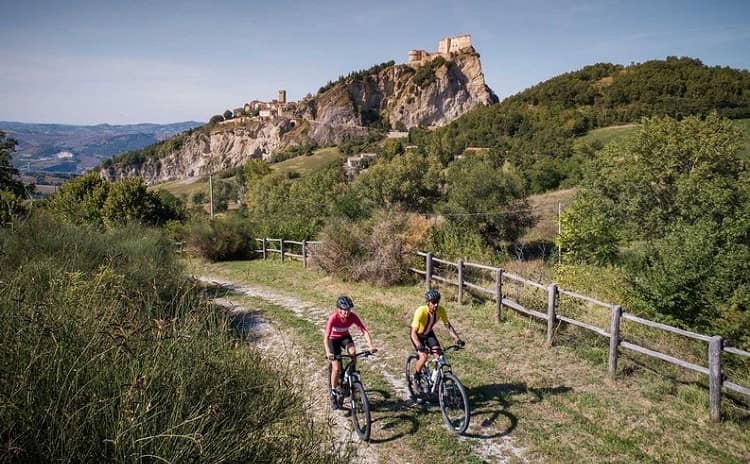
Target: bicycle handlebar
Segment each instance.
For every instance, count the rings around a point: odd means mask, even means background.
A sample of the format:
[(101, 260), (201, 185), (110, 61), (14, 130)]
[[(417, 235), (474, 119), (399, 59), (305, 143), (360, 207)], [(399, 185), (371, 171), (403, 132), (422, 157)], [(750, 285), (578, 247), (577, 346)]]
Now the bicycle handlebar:
[(353, 359), (359, 357), (368, 357), (373, 355), (379, 350), (375, 349), (377, 350), (371, 351), (367, 350), (356, 353), (354, 355), (346, 354), (333, 355), (333, 360), (341, 360), (341, 359), (346, 357), (347, 358)]
[(449, 351), (453, 350), (458, 351), (464, 349), (465, 349), (465, 344), (463, 345), (452, 345), (447, 347), (442, 350), (445, 351)]
[[(462, 345), (452, 345), (445, 347), (441, 347), (442, 352), (453, 351), (451, 350), (457, 351), (463, 349), (465, 349), (465, 343)], [(428, 347), (426, 347), (422, 350), (418, 350), (418, 351), (429, 354), (433, 351)]]

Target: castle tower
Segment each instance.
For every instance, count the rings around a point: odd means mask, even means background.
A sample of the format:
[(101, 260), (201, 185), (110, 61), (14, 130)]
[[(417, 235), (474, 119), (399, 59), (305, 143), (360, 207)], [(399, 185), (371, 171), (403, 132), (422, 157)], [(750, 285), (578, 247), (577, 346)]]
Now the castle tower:
[(439, 40), (438, 47), (438, 52), (442, 54), (447, 54), (457, 52), (463, 49), (468, 48), (472, 46), (471, 41), (471, 36), (467, 34), (455, 36), (447, 37)]
[(282, 89), (281, 88), (278, 92), (278, 97), (277, 99), (278, 103), (282, 105), (286, 103), (286, 90)]

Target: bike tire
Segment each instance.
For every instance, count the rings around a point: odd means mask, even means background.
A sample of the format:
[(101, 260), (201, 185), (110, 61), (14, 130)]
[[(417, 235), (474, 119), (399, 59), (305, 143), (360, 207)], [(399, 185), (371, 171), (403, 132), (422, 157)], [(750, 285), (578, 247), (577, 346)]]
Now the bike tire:
[(371, 427), (371, 423), (370, 406), (366, 391), (363, 385), (359, 382), (354, 382), (351, 386), (351, 416), (355, 431), (361, 441), (368, 441), (370, 437)]
[(459, 380), (453, 373), (445, 372), (442, 377), (438, 390), (439, 404), (444, 421), (449, 427), (452, 430), (460, 435), (464, 433), (468, 427), (470, 419), (470, 406), (467, 393), (464, 387)]

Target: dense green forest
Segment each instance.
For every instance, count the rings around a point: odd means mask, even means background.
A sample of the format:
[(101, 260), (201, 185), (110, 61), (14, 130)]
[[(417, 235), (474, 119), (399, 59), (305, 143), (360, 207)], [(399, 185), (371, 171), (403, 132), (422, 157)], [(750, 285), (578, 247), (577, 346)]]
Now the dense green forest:
[(581, 163), (591, 158), (591, 150), (574, 150), (574, 139), (593, 129), (614, 125), (639, 122), (642, 117), (669, 116), (679, 119), (689, 115), (706, 115), (712, 111), (730, 119), (750, 118), (750, 72), (724, 67), (708, 67), (696, 59), (670, 57), (665, 60), (656, 60), (628, 66), (600, 63), (552, 78), (504, 100), (499, 104), (481, 108), (468, 113), (444, 128), (431, 132), (412, 130), (411, 142), (429, 145), (446, 160), (454, 158), (470, 146), (489, 148), (498, 156), (509, 160), (522, 171), (530, 191), (536, 193), (577, 184), (581, 179)]

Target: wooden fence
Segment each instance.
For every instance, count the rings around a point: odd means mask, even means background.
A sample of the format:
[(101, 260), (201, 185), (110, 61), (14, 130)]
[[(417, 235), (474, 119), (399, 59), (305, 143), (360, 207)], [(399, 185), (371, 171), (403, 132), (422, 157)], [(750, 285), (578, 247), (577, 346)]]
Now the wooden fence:
[[(727, 346), (722, 336), (708, 336), (641, 318), (626, 312), (620, 306), (599, 301), (593, 298), (560, 288), (554, 284), (545, 285), (525, 278), (496, 267), (460, 260), (453, 262), (436, 258), (431, 253), (419, 252), (418, 256), (424, 257), (424, 269), (409, 268), (411, 272), (424, 276), (425, 286), (429, 289), (434, 281), (457, 286), (457, 300), (462, 303), (465, 289), (473, 290), (492, 297), (495, 302), (497, 323), (501, 321), (501, 311), (504, 306), (546, 322), (546, 343), (552, 344), (556, 324), (562, 322), (591, 331), (609, 340), (608, 374), (615, 379), (619, 350), (626, 349), (709, 376), (709, 387), (710, 420), (716, 423), (721, 420), (720, 406), (722, 389), (724, 389), (750, 397), (750, 389), (725, 379), (721, 365), (722, 352), (750, 359), (750, 352)], [(619, 328), (623, 319), (634, 323), (707, 343), (707, 366), (695, 364), (624, 339)], [(312, 246), (322, 243), (318, 241), (295, 241), (280, 239), (264, 238), (255, 240), (261, 243), (261, 248), (256, 250), (266, 260), (271, 252), (279, 254), (282, 262), (287, 257), (301, 260), (306, 268)], [(594, 305), (608, 311), (609, 330), (558, 313), (561, 294), (572, 299)], [(505, 288), (510, 285), (531, 287), (546, 294), (546, 308), (535, 309), (523, 305), (516, 299), (509, 298)], [(494, 276), (494, 288), (487, 288), (466, 279), (466, 271), (472, 269), (488, 272)], [(455, 270), (455, 278), (444, 277), (434, 272), (436, 265)], [(290, 252), (288, 246), (292, 245), (297, 253)]]
[[(417, 253), (425, 258), (424, 270), (410, 267), (410, 271), (424, 276), (426, 288), (430, 288), (433, 281), (458, 286), (457, 299), (461, 303), (465, 287), (490, 296), (494, 299), (496, 306), (496, 320), (500, 321), (502, 307), (506, 306), (514, 310), (546, 321), (546, 342), (551, 345), (553, 337), (555, 324), (560, 321), (589, 330), (609, 340), (608, 372), (611, 377), (615, 378), (619, 349), (627, 349), (709, 376), (709, 390), (710, 416), (712, 422), (719, 422), (721, 418), (720, 407), (722, 388), (750, 397), (750, 389), (724, 379), (721, 366), (721, 354), (725, 353), (750, 358), (750, 352), (726, 346), (725, 341), (721, 336), (708, 336), (700, 334), (644, 319), (624, 311), (621, 306), (605, 303), (581, 294), (559, 288), (554, 284), (546, 285), (526, 279), (499, 268), (460, 260), (452, 262), (436, 258), (430, 253)], [(623, 319), (652, 328), (661, 330), (707, 343), (707, 367), (688, 362), (673, 356), (645, 347), (624, 339), (621, 334), (620, 324)], [(565, 295), (573, 299), (589, 303), (609, 311), (609, 331), (597, 326), (558, 314), (559, 295)], [(529, 286), (546, 292), (546, 306), (543, 310), (533, 309), (507, 297), (503, 290), (509, 284)], [(488, 271), (494, 275), (494, 288), (486, 288), (466, 280), (465, 276), (467, 268)], [(434, 271), (435, 264), (455, 269), (455, 279), (437, 275)]]
[[(317, 241), (296, 241), (281, 239), (264, 238), (255, 240), (261, 243), (261, 248), (254, 251), (260, 253), (265, 261), (268, 257), (270, 252), (279, 254), (282, 262), (288, 257), (301, 260), (306, 269), (308, 262), (310, 247), (320, 243)], [(298, 254), (288, 250), (289, 245), (294, 246), (295, 251), (299, 250)]]

